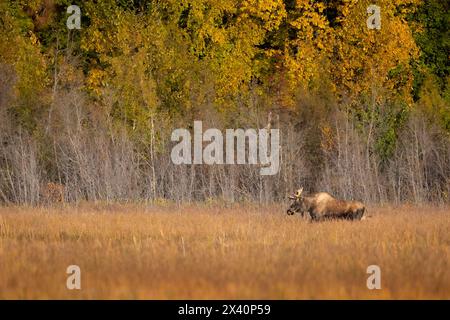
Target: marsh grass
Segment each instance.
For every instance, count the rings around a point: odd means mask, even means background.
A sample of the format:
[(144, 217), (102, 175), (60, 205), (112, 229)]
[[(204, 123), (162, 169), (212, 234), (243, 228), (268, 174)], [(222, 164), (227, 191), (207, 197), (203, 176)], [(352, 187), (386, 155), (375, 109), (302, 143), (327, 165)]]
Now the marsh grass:
[[(450, 299), (450, 208), (412, 207), (413, 206), (369, 208), (372, 218), (361, 222), (333, 221), (313, 224), (297, 216), (287, 216), (283, 206), (237, 206), (228, 208), (197, 205), (178, 207), (169, 205), (154, 207), (131, 205), (101, 205), (85, 204), (77, 207), (36, 208), (16, 207), (0, 207), (0, 298), (5, 299), (317, 299), (421, 299)], [(66, 285), (66, 267), (73, 264), (81, 266), (81, 290), (67, 290)], [(381, 290), (368, 290), (366, 268), (373, 263), (381, 267)]]

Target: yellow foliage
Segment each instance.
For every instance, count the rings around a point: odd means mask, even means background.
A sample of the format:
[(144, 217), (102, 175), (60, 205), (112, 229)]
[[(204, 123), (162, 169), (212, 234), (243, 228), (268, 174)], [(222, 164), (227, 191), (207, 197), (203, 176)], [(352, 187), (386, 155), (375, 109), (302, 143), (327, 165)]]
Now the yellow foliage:
[[(331, 74), (337, 85), (342, 87), (344, 94), (356, 97), (361, 93), (369, 91), (375, 86), (388, 88), (394, 94), (400, 94), (410, 102), (409, 92), (411, 91), (413, 77), (410, 67), (410, 60), (418, 57), (418, 50), (408, 25), (403, 16), (397, 12), (397, 7), (401, 4), (409, 4), (416, 5), (421, 1), (415, 0), (394, 1), (383, 0), (376, 2), (381, 9), (381, 30), (369, 30), (365, 24), (368, 17), (366, 10), (372, 1), (343, 1), (338, 10), (343, 13), (339, 21), (343, 26), (337, 30), (332, 45), (336, 52)], [(390, 77), (390, 73), (396, 68), (402, 68), (401, 84), (396, 77)], [(400, 11), (403, 13), (413, 9)]]
[(262, 20), (263, 23), (262, 28), (269, 31), (273, 30), (279, 27), (283, 20), (287, 15), (284, 5), (283, 0), (244, 0), (241, 5), (241, 9), (243, 13), (242, 16), (244, 19), (250, 16), (256, 17)]

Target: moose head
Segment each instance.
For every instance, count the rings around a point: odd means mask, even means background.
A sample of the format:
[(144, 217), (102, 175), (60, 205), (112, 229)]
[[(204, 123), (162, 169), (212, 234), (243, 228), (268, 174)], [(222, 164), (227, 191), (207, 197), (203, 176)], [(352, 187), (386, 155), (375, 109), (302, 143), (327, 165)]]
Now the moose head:
[(303, 188), (300, 188), (292, 195), (288, 197), (292, 202), (290, 206), (287, 210), (287, 214), (289, 215), (293, 215), (295, 213), (300, 211), (303, 218), (305, 209), (304, 204), (302, 196)]

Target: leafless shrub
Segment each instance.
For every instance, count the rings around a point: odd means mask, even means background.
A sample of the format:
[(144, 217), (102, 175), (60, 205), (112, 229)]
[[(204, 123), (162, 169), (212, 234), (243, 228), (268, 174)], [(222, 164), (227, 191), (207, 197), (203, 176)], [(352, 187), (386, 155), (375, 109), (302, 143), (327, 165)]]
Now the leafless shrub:
[(398, 147), (390, 163), (388, 174), (388, 179), (390, 183), (390, 188), (395, 200), (399, 202), (409, 200), (417, 203), (433, 201), (432, 202), (448, 201), (448, 197), (450, 185), (450, 144), (449, 137), (439, 128), (436, 125), (427, 123), (424, 117), (413, 114), (409, 120), (399, 139)]
[(12, 202), (22, 204), (28, 203), (31, 204), (36, 204), (39, 198), (40, 170), (38, 164), (36, 142), (27, 135), (19, 131), (16, 136), (6, 136), (7, 142), (0, 146), (0, 197), (6, 202)]
[[(180, 203), (217, 199), (223, 203), (246, 202), (268, 203), (282, 200), (300, 185), (305, 187), (306, 192), (326, 191), (340, 198), (361, 200), (367, 203), (392, 201), (397, 202), (448, 202), (450, 178), (450, 139), (437, 126), (426, 122), (423, 117), (412, 114), (399, 136), (396, 147), (388, 162), (383, 164), (374, 149), (375, 139), (370, 125), (362, 128), (356, 126), (355, 119), (344, 111), (339, 111), (331, 115), (315, 114), (309, 116), (307, 110), (289, 112), (279, 115), (274, 112), (270, 122), (271, 127), (281, 129), (280, 172), (272, 176), (260, 176), (258, 165), (176, 165), (171, 162), (170, 154), (173, 143), (169, 140), (173, 129), (192, 125), (185, 121), (169, 119), (155, 113), (149, 120), (148, 131), (145, 138), (112, 117), (108, 111), (89, 104), (80, 86), (55, 91), (52, 104), (52, 114), (43, 125), (42, 134), (32, 135), (19, 128), (12, 128), (5, 108), (6, 98), (2, 98), (0, 126), (5, 129), (0, 131), (0, 202), (37, 204), (40, 196), (45, 199), (45, 185), (49, 183), (64, 187), (64, 199), (71, 202), (86, 200), (94, 201), (121, 202), (137, 201), (156, 202), (166, 199)], [(261, 128), (266, 126), (267, 112), (255, 110), (246, 113), (242, 119), (235, 119), (236, 126), (244, 128)], [(204, 127), (226, 128), (220, 115), (209, 116)], [(303, 99), (303, 108), (314, 108), (319, 101)]]

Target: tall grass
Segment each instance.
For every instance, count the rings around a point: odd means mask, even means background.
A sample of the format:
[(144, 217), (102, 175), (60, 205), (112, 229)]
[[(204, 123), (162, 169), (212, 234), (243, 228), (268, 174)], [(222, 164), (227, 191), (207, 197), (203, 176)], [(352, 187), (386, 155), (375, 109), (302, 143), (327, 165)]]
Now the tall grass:
[[(318, 298), (393, 299), (450, 299), (450, 212), (449, 208), (415, 207), (394, 207), (368, 208), (373, 218), (358, 222), (334, 221), (319, 223), (310, 223), (298, 216), (287, 216), (281, 206), (264, 207), (252, 206), (225, 208), (216, 205), (188, 206), (184, 207), (168, 206), (153, 207), (110, 205), (87, 205), (78, 207), (42, 208), (6, 207), (0, 209), (0, 299), (41, 299), (95, 299), (219, 299), (314, 299)], [(74, 264), (81, 267), (81, 290), (67, 290), (66, 285), (66, 267)], [(381, 290), (369, 290), (366, 286), (368, 266), (374, 264), (381, 267)]]

